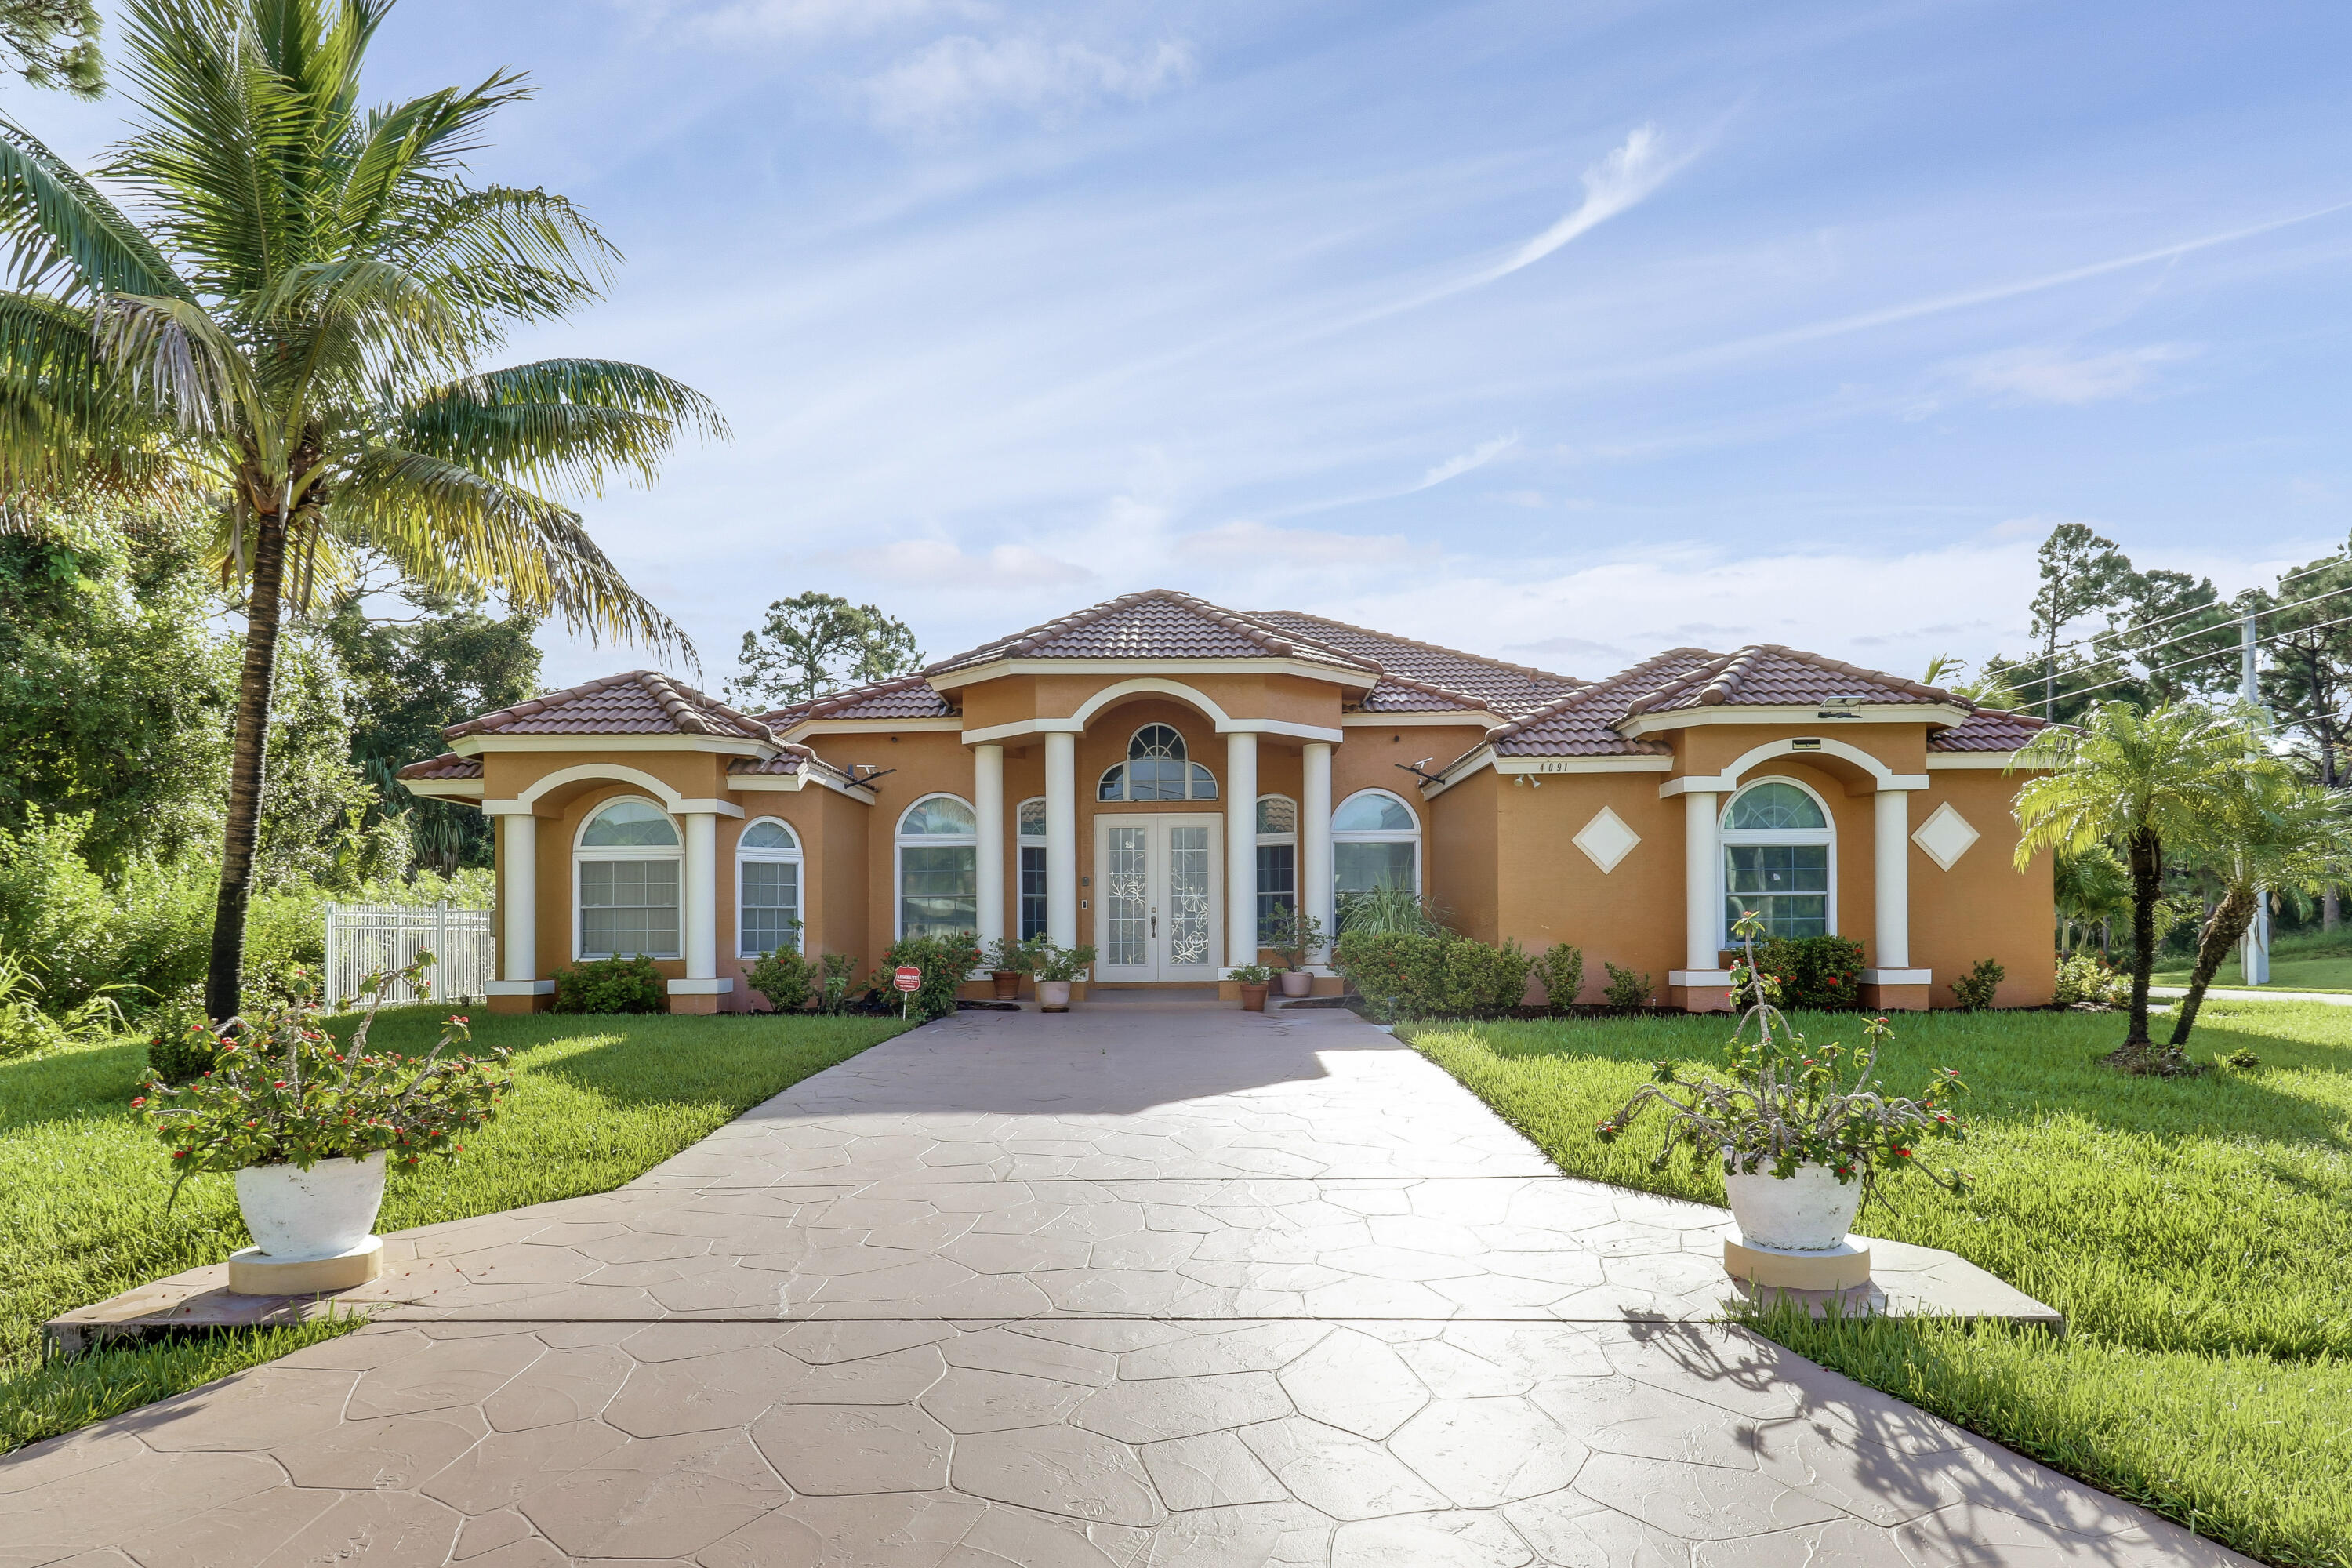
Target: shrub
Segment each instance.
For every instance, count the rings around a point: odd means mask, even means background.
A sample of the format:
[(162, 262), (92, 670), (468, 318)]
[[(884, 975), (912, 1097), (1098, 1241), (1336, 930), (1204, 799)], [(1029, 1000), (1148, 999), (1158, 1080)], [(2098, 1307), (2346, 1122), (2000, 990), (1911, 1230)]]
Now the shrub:
[(0, 1059), (66, 1045), (104, 1040), (124, 1026), (123, 1014), (112, 996), (100, 991), (55, 1016), (42, 1008), (44, 986), (16, 956), (0, 951)]
[(554, 1012), (570, 1014), (649, 1014), (666, 1011), (666, 985), (652, 958), (639, 955), (581, 962), (557, 970), (553, 976), (556, 984)]
[(828, 952), (821, 955), (822, 981), (816, 998), (817, 1011), (823, 1015), (836, 1016), (847, 1011), (856, 984), (858, 964), (856, 954)]
[(1533, 973), (1544, 987), (1548, 1005), (1556, 1009), (1566, 1008), (1575, 1003), (1583, 983), (1584, 963), (1580, 949), (1567, 943), (1556, 943), (1532, 961)]
[(1038, 982), (1068, 983), (1082, 979), (1097, 954), (1091, 943), (1065, 948), (1040, 941), (1034, 960), (1034, 976)]
[(414, 1165), (428, 1155), (453, 1160), (462, 1150), (461, 1136), (494, 1119), (497, 1102), (511, 1086), (505, 1049), (493, 1050), (488, 1061), (448, 1050), (469, 1040), (467, 1018), (449, 1017), (440, 1041), (424, 1059), (369, 1052), (366, 1040), (383, 994), (395, 980), (417, 981), (431, 960), (421, 959), (395, 976), (382, 976), (369, 997), (368, 1014), (346, 1047), (317, 1026), (315, 994), (300, 994), (282, 1007), (257, 1013), (238, 1037), (217, 1040), (215, 1068), (185, 1087), (174, 1088), (152, 1077), (131, 1104), (150, 1118), (180, 1180), (195, 1171), (229, 1172), (251, 1166), (289, 1163), (304, 1169), (325, 1158), (360, 1158), (388, 1150), (395, 1162)]
[(1508, 1009), (1521, 1004), (1532, 959), (1514, 940), (1497, 948), (1455, 933), (1373, 932), (1353, 928), (1343, 935), (1335, 952), (1335, 964), (1375, 1011), (1386, 1016), (1408, 1017), (1458, 1016)]
[(1978, 962), (1969, 974), (1951, 983), (1959, 1008), (1964, 1011), (1982, 1010), (1991, 1005), (1999, 984), (2005, 976), (2005, 967), (1994, 960), (1988, 958)]
[(1620, 1008), (1638, 1008), (1649, 1005), (1654, 994), (1649, 973), (1622, 968), (1612, 963), (1604, 962), (1604, 967), (1610, 978), (1603, 994), (1609, 1005)]
[(1265, 965), (1251, 964), (1234, 967), (1230, 972), (1230, 979), (1244, 986), (1267, 986), (1272, 984), (1274, 972)]
[(2057, 966), (2054, 1001), (2062, 1007), (2082, 1004), (2121, 1005), (2128, 1001), (2130, 978), (2111, 970), (2097, 952), (2086, 950), (2067, 956)]
[(1027, 973), (1034, 967), (1039, 948), (1045, 943), (1043, 938), (1017, 940), (1009, 936), (1002, 936), (988, 946), (983, 963), (992, 973)]
[(910, 965), (920, 970), (920, 984), (906, 1004), (909, 1012), (929, 1020), (955, 1012), (955, 990), (982, 963), (982, 954), (971, 933), (960, 932), (941, 936), (902, 938), (889, 948), (884, 956), (882, 982), (887, 985), (891, 970)]
[(218, 1043), (208, 1026), (200, 984), (164, 999), (142, 1023), (149, 1036), (147, 1056), (151, 1075), (168, 1085), (176, 1086), (197, 1078), (213, 1068)]
[(1335, 921), (1341, 934), (1359, 933), (1368, 936), (1404, 934), (1418, 935), (1442, 935), (1447, 931), (1442, 914), (1408, 889), (1383, 887), (1362, 892), (1340, 894)]
[(761, 955), (749, 966), (747, 983), (750, 988), (762, 995), (776, 1013), (800, 1012), (807, 1005), (813, 987), (813, 965), (796, 948), (782, 948)]
[(1774, 938), (1755, 944), (1755, 967), (1778, 984), (1778, 1003), (1784, 1007), (1834, 1011), (1859, 1009), (1865, 950), (1858, 940), (1835, 936)]

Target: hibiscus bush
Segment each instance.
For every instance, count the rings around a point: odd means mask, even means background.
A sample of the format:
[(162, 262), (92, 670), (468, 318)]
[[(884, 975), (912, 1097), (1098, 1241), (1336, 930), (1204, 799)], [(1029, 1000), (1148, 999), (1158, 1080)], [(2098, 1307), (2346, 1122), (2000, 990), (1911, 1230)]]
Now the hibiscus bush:
[(306, 971), (289, 976), (290, 999), (212, 1030), (201, 1023), (191, 1026), (211, 1035), (212, 1067), (178, 1088), (152, 1072), (131, 1105), (147, 1116), (179, 1174), (288, 1163), (307, 1169), (320, 1160), (389, 1152), (394, 1163), (415, 1165), (428, 1156), (454, 1160), (463, 1150), (462, 1137), (493, 1120), (512, 1082), (504, 1048), (478, 1057), (464, 1049), (470, 1037), (466, 1016), (447, 1018), (439, 1042), (423, 1058), (371, 1052), (367, 1037), (384, 996), (399, 980), (423, 991), (432, 955), (422, 954), (405, 971), (372, 977), (366, 989), (367, 1013), (346, 1045), (319, 1026), (316, 978)]
[(1828, 935), (1812, 937), (1770, 939), (1753, 943), (1753, 963), (1761, 973), (1778, 984), (1776, 999), (1784, 1007), (1826, 1011), (1853, 1011), (1860, 1009), (1864, 957), (1864, 944), (1855, 939)]

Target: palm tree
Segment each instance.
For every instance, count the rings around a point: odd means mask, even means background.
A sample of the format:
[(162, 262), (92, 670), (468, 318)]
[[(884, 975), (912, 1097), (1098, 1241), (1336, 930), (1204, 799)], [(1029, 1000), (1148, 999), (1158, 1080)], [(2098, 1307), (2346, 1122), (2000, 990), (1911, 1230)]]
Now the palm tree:
[(2070, 954), (2081, 940), (2129, 907), (2129, 882), (2123, 865), (2104, 842), (2077, 854), (2062, 848), (2053, 858), (2053, 900), (2062, 921), (2063, 949)]
[(2221, 796), (2243, 772), (2275, 767), (2265, 751), (2250, 752), (2248, 729), (2236, 716), (2197, 706), (2169, 704), (2145, 714), (2126, 702), (2102, 704), (2074, 727), (2048, 728), (2018, 756), (2015, 766), (2050, 770), (2024, 783), (2013, 808), (2022, 832), (2015, 855), (2021, 870), (2044, 849), (2083, 854), (2108, 837), (2121, 840), (2130, 878), (2134, 948), (2128, 1037), (2107, 1061), (2128, 1070), (2168, 1073), (2189, 1070), (2186, 1058), (2176, 1050), (2158, 1050), (2148, 1033), (2148, 991), (2156, 942), (2156, 908), (2161, 897), (2167, 846), (2201, 843), (2212, 830)]
[(479, 363), (516, 325), (563, 317), (596, 298), (616, 252), (568, 201), (540, 190), (469, 184), (462, 165), (492, 113), (527, 90), (515, 74), (369, 109), (358, 98), (363, 57), (392, 0), (130, 0), (124, 8), (125, 77), (141, 120), (99, 174), (131, 199), (121, 208), (19, 126), (0, 119), (0, 228), (10, 243), (16, 289), (0, 294), (0, 481), (13, 496), (76, 489), (201, 497), (218, 508), (224, 581), (243, 590), (247, 628), (206, 1002), (216, 1019), (236, 1014), (275, 655), (283, 613), (304, 613), (341, 576), (348, 551), (365, 546), (432, 588), (501, 592), (517, 610), (562, 614), (573, 628), (692, 652), (672, 623), (632, 589), (563, 499), (596, 494), (614, 476), (649, 483), (681, 433), (723, 436), (724, 423), (701, 395), (639, 365), (563, 358), (485, 370)]
[(2169, 1045), (2176, 1051), (2185, 1046), (2210, 980), (2252, 923), (2263, 889), (2294, 888), (2315, 890), (2326, 882), (2329, 868), (2352, 855), (2352, 822), (2346, 819), (2338, 794), (2268, 768), (2250, 771), (2221, 796), (2209, 847), (2216, 855), (2225, 890), (2202, 931), (2189, 985), (2179, 1010)]

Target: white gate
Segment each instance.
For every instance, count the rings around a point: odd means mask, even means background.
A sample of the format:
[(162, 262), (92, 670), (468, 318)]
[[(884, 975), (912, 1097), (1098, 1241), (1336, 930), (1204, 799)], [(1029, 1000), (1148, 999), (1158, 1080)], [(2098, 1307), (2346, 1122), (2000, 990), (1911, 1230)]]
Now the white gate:
[[(331, 903), (325, 905), (326, 1002), (337, 1010), (360, 998), (370, 974), (403, 969), (425, 951), (435, 954), (436, 962), (426, 972), (433, 1000), (450, 1001), (484, 997), (496, 971), (492, 910), (438, 904), (425, 907)], [(406, 984), (395, 983), (384, 995), (388, 1005), (422, 1001)]]

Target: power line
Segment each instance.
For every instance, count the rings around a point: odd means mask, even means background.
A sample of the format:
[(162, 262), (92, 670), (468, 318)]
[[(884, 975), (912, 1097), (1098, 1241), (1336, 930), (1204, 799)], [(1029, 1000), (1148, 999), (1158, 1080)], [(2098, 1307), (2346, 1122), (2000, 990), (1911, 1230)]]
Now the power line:
[[(2212, 655), (2185, 659), (2157, 668), (2152, 668), (2141, 675), (2124, 677), (2097, 685), (2066, 691), (2060, 694), (2069, 698), (2077, 698), (2120, 686), (2137, 683), (2203, 662)], [(2254, 639), (2254, 646), (2260, 646), (2288, 637), (2321, 630), (2352, 622), (2352, 615), (2312, 626), (2297, 627)]]
[(2333, 559), (2322, 562), (2295, 574), (2280, 577), (2278, 581), (2282, 588), (2287, 583), (2339, 566), (2352, 563), (2352, 556), (2339, 555)]
[[(2210, 613), (2227, 616), (2229, 620), (2169, 641), (2187, 640), (2187, 637), (2210, 635), (2233, 624), (2247, 612), (2232, 611), (2218, 600), (2214, 604), (2191, 607), (2130, 628), (2131, 632), (2147, 632), (2191, 615)], [(2352, 591), (2352, 583), (2293, 604), (2273, 605), (2252, 613), (2268, 615), (2283, 614)], [(2066, 652), (2082, 647), (2116, 639), (2118, 635), (2112, 626), (2105, 630), (2056, 646), (2050, 653)], [(2153, 648), (2170, 646), (2168, 642), (2153, 645)]]

